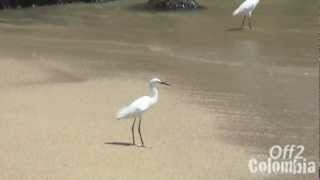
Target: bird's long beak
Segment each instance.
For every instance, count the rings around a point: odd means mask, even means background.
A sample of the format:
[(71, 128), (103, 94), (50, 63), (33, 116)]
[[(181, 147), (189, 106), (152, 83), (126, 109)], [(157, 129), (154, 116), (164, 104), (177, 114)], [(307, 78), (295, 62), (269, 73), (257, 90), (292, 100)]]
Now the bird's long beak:
[(167, 82), (163, 81), (162, 81), (159, 83), (169, 86), (171, 85)]

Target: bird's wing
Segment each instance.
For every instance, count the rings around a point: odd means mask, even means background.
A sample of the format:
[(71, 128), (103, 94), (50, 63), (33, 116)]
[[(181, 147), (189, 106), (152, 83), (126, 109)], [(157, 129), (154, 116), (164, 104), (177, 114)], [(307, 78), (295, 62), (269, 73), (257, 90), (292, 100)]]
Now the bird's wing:
[(247, 0), (245, 1), (233, 12), (233, 16), (234, 16), (244, 13), (249, 13), (249, 12), (254, 6), (254, 5), (251, 0)]
[(116, 118), (119, 119), (123, 119), (128, 118), (134, 116), (136, 110), (130, 107), (131, 106), (127, 106), (122, 108), (117, 112)]
[(129, 105), (130, 107), (134, 108), (140, 112), (143, 112), (147, 110), (151, 105), (151, 101), (150, 97), (146, 96), (142, 96), (144, 97), (141, 97), (137, 99)]
[(145, 111), (151, 106), (151, 102), (150, 97), (146, 96), (142, 96), (144, 97), (141, 97), (132, 102), (131, 104), (119, 110), (116, 115), (117, 119), (123, 119), (128, 118), (135, 117), (140, 113)]

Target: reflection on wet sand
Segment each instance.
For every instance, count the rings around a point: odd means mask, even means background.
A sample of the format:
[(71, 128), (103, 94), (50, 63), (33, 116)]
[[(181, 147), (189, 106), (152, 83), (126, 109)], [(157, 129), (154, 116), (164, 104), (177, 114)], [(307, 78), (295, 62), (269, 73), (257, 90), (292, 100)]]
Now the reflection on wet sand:
[[(317, 118), (318, 73), (313, 41), (316, 28), (311, 20), (316, 10), (314, 1), (303, 2), (297, 0), (263, 1), (256, 11), (253, 30), (238, 30), (239, 19), (231, 17), (231, 12), (238, 4), (231, 1), (204, 1), (200, 2), (208, 8), (201, 11), (181, 12), (154, 12), (131, 9), (139, 1), (116, 1), (103, 4), (74, 4), (61, 7), (47, 7), (1, 12), (0, 23), (0, 76), (1, 106), (2, 142), (2, 157), (8, 157), (2, 167), (8, 171), (3, 179), (21, 179), (14, 171), (32, 177), (23, 167), (33, 164), (29, 170), (40, 174), (38, 179), (49, 178), (77, 179), (91, 177), (93, 171), (97, 179), (104, 177), (115, 178), (122, 174), (133, 179), (162, 179), (166, 177), (190, 179), (269, 179), (263, 176), (251, 176), (247, 171), (247, 160), (253, 156), (265, 155), (273, 144), (301, 144), (305, 146), (305, 157), (318, 161), (319, 123)], [(160, 77), (176, 84), (166, 91), (154, 113), (150, 112), (146, 128), (152, 150), (133, 150), (129, 148), (121, 149), (128, 140), (126, 123), (121, 124), (113, 119), (117, 108), (138, 94), (145, 94), (143, 87), (145, 80), (153, 77)], [(309, 179), (314, 177), (272, 177), (270, 179)], [(125, 167), (136, 171), (119, 171)], [(231, 167), (232, 172), (229, 176), (226, 167)], [(105, 142), (116, 145), (101, 146)], [(127, 93), (126, 88), (133, 89), (132, 93)], [(124, 162), (140, 162), (133, 165)], [(144, 172), (143, 168), (148, 168), (151, 172)], [(14, 158), (21, 163), (13, 163)], [(23, 144), (26, 151), (20, 149)], [(29, 157), (25, 152), (32, 153)], [(12, 162), (10, 168), (7, 162)]]

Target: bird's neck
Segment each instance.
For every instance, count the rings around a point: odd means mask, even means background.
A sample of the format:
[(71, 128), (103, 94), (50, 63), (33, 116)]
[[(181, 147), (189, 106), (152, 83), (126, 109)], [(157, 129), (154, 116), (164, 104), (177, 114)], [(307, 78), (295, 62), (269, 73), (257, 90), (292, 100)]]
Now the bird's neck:
[(152, 84), (150, 84), (150, 96), (154, 104), (155, 103), (158, 101), (158, 90), (156, 86)]

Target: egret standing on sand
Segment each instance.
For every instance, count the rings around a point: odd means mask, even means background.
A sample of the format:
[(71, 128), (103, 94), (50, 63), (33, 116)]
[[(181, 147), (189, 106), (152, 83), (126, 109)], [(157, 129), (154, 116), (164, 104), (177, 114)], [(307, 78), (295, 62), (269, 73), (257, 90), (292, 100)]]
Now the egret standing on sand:
[(248, 17), (249, 23), (249, 28), (252, 29), (252, 25), (251, 21), (252, 13), (258, 4), (259, 2), (259, 0), (246, 0), (233, 12), (233, 16), (240, 15), (244, 16), (243, 19), (241, 27), (242, 28), (244, 27), (246, 18)]
[(149, 83), (150, 89), (150, 96), (144, 96), (139, 98), (134, 101), (129, 105), (119, 110), (117, 114), (117, 119), (134, 118), (134, 120), (131, 128), (132, 138), (132, 144), (135, 145), (134, 130), (135, 123), (137, 118), (139, 119), (139, 123), (138, 130), (139, 133), (142, 146), (144, 146), (144, 144), (141, 133), (141, 126), (142, 114), (151, 108), (152, 106), (158, 102), (158, 97), (159, 99), (157, 84), (170, 85), (166, 82), (162, 81), (161, 80), (157, 78), (152, 78)]

